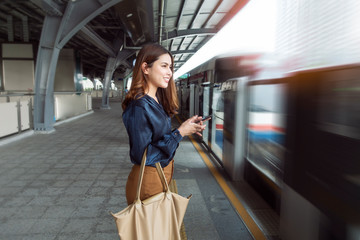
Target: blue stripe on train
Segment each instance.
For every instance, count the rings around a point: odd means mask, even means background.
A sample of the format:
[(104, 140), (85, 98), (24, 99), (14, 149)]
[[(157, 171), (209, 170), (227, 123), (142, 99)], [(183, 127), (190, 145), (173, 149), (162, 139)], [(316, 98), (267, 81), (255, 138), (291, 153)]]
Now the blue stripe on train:
[(273, 131), (258, 131), (248, 130), (249, 135), (249, 139), (252, 141), (263, 141), (270, 140), (282, 145), (284, 145), (285, 137), (286, 136), (282, 133)]

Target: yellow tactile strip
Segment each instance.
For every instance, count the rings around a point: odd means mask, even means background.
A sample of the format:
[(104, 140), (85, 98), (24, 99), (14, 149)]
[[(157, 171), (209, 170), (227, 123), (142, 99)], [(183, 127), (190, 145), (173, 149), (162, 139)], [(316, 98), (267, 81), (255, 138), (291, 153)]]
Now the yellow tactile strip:
[[(200, 146), (194, 139), (193, 137), (189, 136), (192, 143), (197, 150), (210, 171), (228, 198), (231, 203), (234, 207), (240, 216), (255, 240), (266, 240), (266, 237), (254, 221), (250, 215), (231, 189), (223, 177), (218, 171), (211, 161), (207, 155)], [(181, 123), (182, 122), (178, 116), (176, 116), (177, 120)]]
[(266, 237), (251, 217), (239, 200), (228, 185), (222, 176), (217, 170), (216, 168), (208, 157), (196, 141), (190, 136), (189, 137), (190, 139), (197, 150), (201, 156), (203, 160), (218, 183), (228, 198), (229, 200), (236, 210), (253, 236), (255, 240), (266, 240)]

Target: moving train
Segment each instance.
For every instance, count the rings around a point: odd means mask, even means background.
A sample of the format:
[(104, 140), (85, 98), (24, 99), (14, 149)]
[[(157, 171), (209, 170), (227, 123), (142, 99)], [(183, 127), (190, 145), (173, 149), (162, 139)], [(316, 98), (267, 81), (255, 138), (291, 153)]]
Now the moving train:
[(214, 158), (233, 181), (247, 180), (280, 215), (282, 239), (360, 239), (360, 87), (360, 64), (354, 64), (308, 69), (286, 72), (276, 67), (268, 67), (263, 63), (269, 61), (269, 55), (256, 54), (217, 56), (189, 72), (186, 77), (176, 81), (180, 106), (179, 113), (185, 118), (195, 115), (212, 116), (200, 140)]

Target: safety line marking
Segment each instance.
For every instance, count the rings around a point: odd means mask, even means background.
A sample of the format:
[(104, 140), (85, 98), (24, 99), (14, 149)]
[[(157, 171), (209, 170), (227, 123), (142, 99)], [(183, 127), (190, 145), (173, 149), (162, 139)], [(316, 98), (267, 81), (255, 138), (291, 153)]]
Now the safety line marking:
[[(255, 240), (266, 240), (265, 236), (249, 214), (226, 182), (222, 175), (218, 171), (206, 154), (192, 136), (189, 137), (192, 143), (199, 153), (203, 160), (214, 177), (237, 212), (240, 216)], [(182, 121), (176, 115), (177, 120), (181, 123)]]

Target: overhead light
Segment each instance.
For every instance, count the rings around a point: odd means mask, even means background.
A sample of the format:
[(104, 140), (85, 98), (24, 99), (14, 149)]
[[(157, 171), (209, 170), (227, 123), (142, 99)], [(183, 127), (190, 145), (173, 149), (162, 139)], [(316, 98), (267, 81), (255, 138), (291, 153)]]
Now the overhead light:
[(128, 18), (129, 18), (133, 16), (133, 15), (134, 14), (130, 13), (125, 16)]

